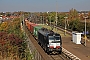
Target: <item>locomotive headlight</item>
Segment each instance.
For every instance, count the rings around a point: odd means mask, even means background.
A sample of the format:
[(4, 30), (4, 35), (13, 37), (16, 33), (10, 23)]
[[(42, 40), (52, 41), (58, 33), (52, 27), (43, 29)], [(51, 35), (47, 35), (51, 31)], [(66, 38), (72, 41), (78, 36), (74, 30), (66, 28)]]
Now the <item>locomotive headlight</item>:
[(49, 47), (49, 45), (46, 46)]
[(55, 36), (54, 34), (53, 36)]

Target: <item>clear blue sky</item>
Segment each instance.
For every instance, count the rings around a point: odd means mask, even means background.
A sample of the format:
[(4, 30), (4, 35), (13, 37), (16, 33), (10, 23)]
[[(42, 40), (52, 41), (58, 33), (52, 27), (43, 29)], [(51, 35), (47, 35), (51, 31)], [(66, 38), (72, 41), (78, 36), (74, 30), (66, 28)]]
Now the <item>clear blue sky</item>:
[(90, 0), (0, 0), (0, 12), (6, 12), (10, 11), (8, 12), (19, 11), (23, 11), (36, 12), (41, 12), (52, 11), (56, 11), (56, 10), (61, 12), (64, 11), (68, 11), (73, 8), (74, 8), (79, 11), (82, 10), (90, 10)]

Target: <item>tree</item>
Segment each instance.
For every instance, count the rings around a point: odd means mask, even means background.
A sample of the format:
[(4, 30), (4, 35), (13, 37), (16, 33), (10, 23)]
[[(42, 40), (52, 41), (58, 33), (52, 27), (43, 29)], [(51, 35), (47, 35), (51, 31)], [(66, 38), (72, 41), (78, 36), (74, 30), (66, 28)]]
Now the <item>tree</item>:
[(70, 15), (69, 16), (70, 20), (76, 20), (78, 18), (78, 14), (77, 10), (72, 8), (69, 12)]
[(11, 13), (10, 12), (6, 12), (6, 16), (10, 17), (11, 15)]
[(88, 17), (90, 20), (90, 10), (88, 13)]
[(60, 13), (59, 15), (59, 12), (57, 17), (58, 17), (57, 21), (58, 20), (57, 24), (59, 25), (57, 26), (63, 26), (64, 27), (65, 22), (64, 24), (65, 17), (64, 19), (65, 15), (65, 13)]
[(79, 25), (80, 21), (78, 20), (72, 20), (69, 25), (69, 28), (75, 31), (77, 31), (77, 29)]
[[(6, 57), (11, 56), (13, 54), (14, 56), (12, 56), (14, 58), (15, 55), (18, 58), (20, 57), (21, 53), (23, 53), (23, 56), (25, 56), (25, 53), (26, 53), (25, 51), (27, 47), (26, 37), (25, 34), (20, 30), (20, 19), (19, 18), (13, 19), (13, 20), (9, 20), (9, 21), (4, 22), (2, 24), (0, 24), (0, 52), (2, 52), (2, 57), (3, 57), (7, 59)], [(21, 48), (21, 50), (19, 48)], [(24, 57), (21, 57), (24, 58)], [(23, 51), (22, 50), (23, 50)], [(21, 52), (20, 52), (21, 51)], [(11, 54), (11, 55), (10, 54)], [(20, 60), (20, 59), (19, 60)]]
[(0, 24), (0, 31), (7, 31), (8, 27), (8, 23), (6, 22), (2, 22), (4, 23)]

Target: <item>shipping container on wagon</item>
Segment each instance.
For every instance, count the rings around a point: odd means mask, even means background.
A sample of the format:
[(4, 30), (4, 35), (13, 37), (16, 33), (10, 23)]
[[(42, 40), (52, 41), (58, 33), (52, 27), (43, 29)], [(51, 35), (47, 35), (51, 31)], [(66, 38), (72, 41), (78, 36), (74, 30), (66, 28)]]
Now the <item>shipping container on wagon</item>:
[(31, 27), (31, 23), (32, 24), (34, 23), (28, 22), (27, 24), (28, 26), (29, 31)]
[(37, 24), (30, 24), (30, 32), (33, 33), (35, 25), (36, 27), (37, 25)]
[(34, 27), (34, 32), (33, 32), (35, 37), (37, 38), (38, 34), (38, 30), (42, 28), (43, 27), (39, 25)]
[(28, 26), (28, 23), (29, 21), (25, 19), (25, 25)]

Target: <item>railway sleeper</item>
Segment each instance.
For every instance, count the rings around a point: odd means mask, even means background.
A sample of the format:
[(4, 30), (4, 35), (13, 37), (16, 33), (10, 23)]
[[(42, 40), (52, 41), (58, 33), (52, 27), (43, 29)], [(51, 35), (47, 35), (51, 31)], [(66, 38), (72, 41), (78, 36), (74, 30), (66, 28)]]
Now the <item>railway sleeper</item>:
[(73, 60), (82, 60), (76, 56), (65, 49), (63, 47), (62, 50), (63, 54), (65, 54), (64, 57), (65, 55), (68, 59)]
[(79, 58), (74, 55), (70, 53), (71, 54), (67, 53), (68, 54), (64, 53), (66, 56), (68, 58), (72, 60), (81, 60)]

